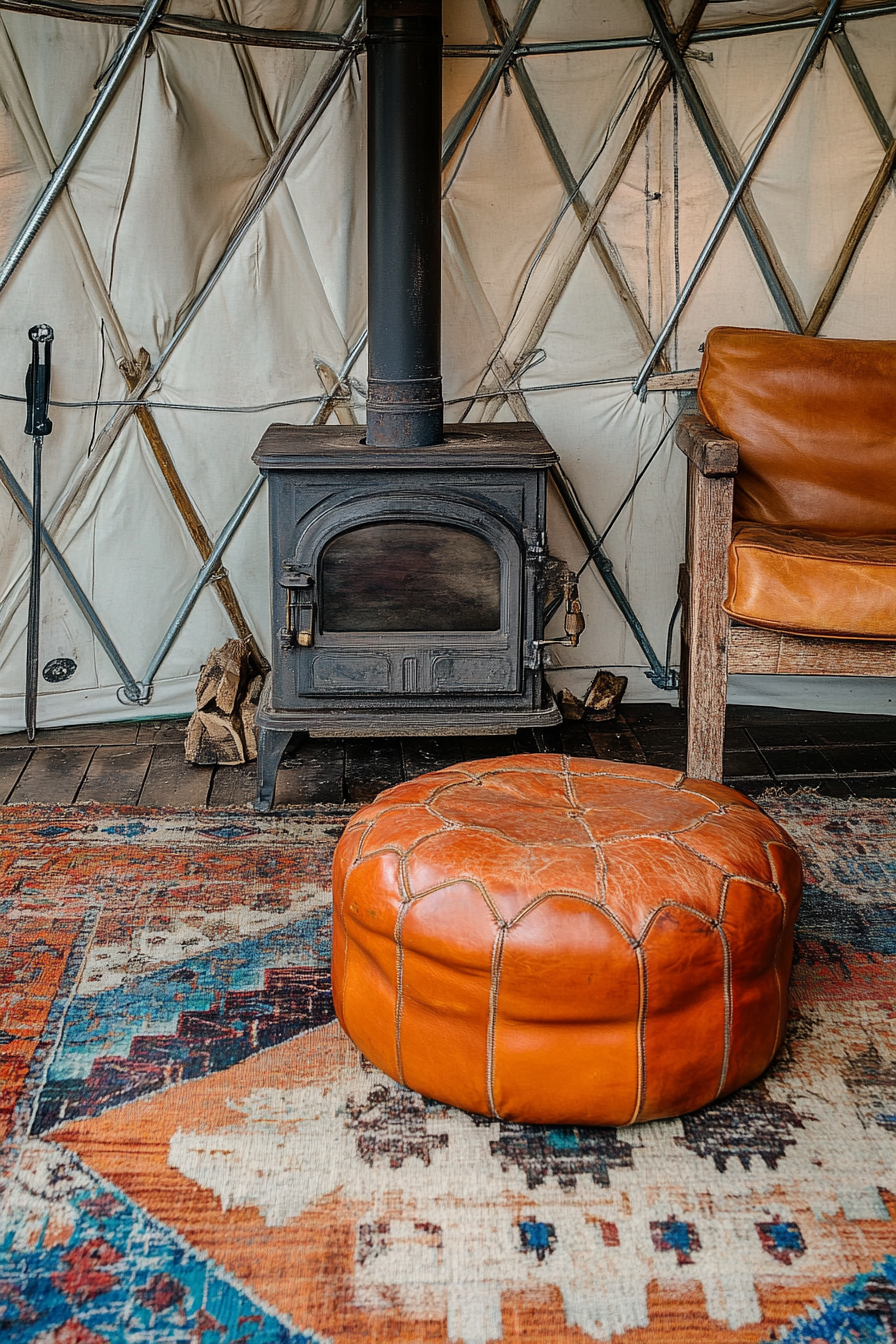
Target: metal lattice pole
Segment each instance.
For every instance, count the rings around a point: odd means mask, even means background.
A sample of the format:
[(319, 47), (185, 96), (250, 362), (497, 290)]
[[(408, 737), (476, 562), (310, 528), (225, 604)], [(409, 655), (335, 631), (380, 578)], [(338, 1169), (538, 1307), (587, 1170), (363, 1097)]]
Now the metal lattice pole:
[(633, 392), (638, 396), (645, 392), (647, 377), (692, 294), (708, 262), (712, 256), (754, 172), (770, 143), (827, 36), (840, 4), (840, 0), (831, 0), (803, 54), (792, 77), (747, 162), (703, 248), (651, 352), (633, 384)]
[(36, 203), (0, 269), (0, 293), (9, 281), (67, 183), (75, 166), (99, 125), (126, 76), (143, 40), (168, 0), (147, 0), (139, 21), (125, 40), (115, 57), (104, 84), (91, 109)]

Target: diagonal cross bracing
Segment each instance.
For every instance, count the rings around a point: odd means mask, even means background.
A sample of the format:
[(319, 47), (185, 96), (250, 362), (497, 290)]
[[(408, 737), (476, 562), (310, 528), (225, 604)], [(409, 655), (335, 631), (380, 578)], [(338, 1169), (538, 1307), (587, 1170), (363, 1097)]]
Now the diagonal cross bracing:
[[(668, 65), (650, 89), (595, 205), (589, 209), (524, 66), (514, 62), (513, 72), (539, 133), (577, 215), (583, 225), (572, 264), (566, 264), (546, 300), (524, 346), (525, 351), (533, 350), (589, 241), (596, 250), (627, 310), (643, 347), (652, 340), (633, 293), (613, 259), (599, 223), (600, 215), (618, 184), (636, 146), (650, 120), (672, 74)], [(568, 477), (558, 463), (552, 470), (553, 482), (586, 549), (586, 564), (593, 562), (612, 598), (648, 660), (653, 683), (667, 689), (675, 684), (674, 675), (662, 666), (636, 614), (615, 575), (612, 564)], [(518, 420), (532, 420), (523, 392), (514, 384), (518, 377), (499, 348), (489, 363), (488, 374)], [(485, 1), (496, 38), (504, 43), (505, 52), (512, 36), (494, 0)], [(695, 0), (678, 37), (683, 48), (689, 41), (705, 6), (705, 0)], [(471, 95), (467, 105), (472, 112), (480, 105)], [(488, 375), (481, 381), (479, 391), (490, 381)], [(526, 362), (521, 355), (517, 368)], [(630, 297), (632, 307), (627, 305), (625, 296)]]
[[(140, 697), (140, 687), (125, 663), (112, 639), (61, 553), (43, 525), (41, 529), (41, 542), (59, 574), (124, 684), (123, 688), (126, 698), (136, 704)], [(0, 477), (28, 526), (33, 528), (33, 510), (31, 502), (4, 460), (0, 455)]]
[[(540, 51), (599, 50), (608, 45), (607, 41), (526, 44), (522, 39), (540, 0), (529, 0), (523, 4), (513, 30), (503, 25), (504, 44), (499, 48), (487, 48), (474, 54), (489, 56), (489, 65), (465, 105), (464, 119), (452, 121), (446, 141), (446, 163), (460, 147), (467, 132), (504, 74), (512, 74), (525, 97), (536, 128), (552, 159), (574, 210), (582, 224), (581, 237), (559, 272), (521, 355), (512, 369), (500, 352), (490, 363), (483, 380), (493, 380), (496, 397), (507, 400), (518, 418), (530, 418), (524, 395), (518, 385), (520, 368), (527, 354), (537, 343), (584, 250), (590, 245), (594, 248), (611, 277), (614, 260), (610, 251), (602, 256), (601, 241), (609, 245), (600, 224), (600, 214), (619, 182), (626, 165), (675, 71), (692, 114), (699, 102), (714, 137), (716, 153), (727, 161), (734, 184), (731, 194), (739, 188), (741, 176), (747, 171), (740, 162), (723, 125), (714, 115), (713, 107), (699, 95), (680, 54), (698, 21), (703, 5), (698, 2), (689, 17), (691, 33), (680, 32), (675, 39), (679, 52), (678, 61), (669, 61), (666, 49), (663, 68), (649, 90), (625, 148), (593, 206), (588, 207), (525, 69), (518, 61), (519, 56), (537, 55)], [(874, 179), (806, 328), (811, 335), (817, 332), (836, 298), (849, 267), (873, 220), (876, 208), (891, 179), (896, 155), (893, 146), (893, 136), (845, 33), (837, 27), (830, 34), (856, 91), (885, 150), (885, 157)], [(802, 326), (807, 323), (797, 294), (787, 295), (788, 278), (774, 249), (774, 242), (761, 220), (757, 229), (755, 207), (745, 183), (737, 207), (739, 215), (753, 210), (752, 224), (759, 244), (794, 316)], [(707, 41), (786, 28), (813, 26), (818, 20), (813, 17), (762, 24), (751, 24), (725, 30), (710, 30), (699, 35)], [(344, 395), (344, 382), (364, 343), (363, 336), (356, 341), (334, 385), (323, 395), (315, 420), (325, 419)], [(102, 9), (111, 18), (112, 6), (79, 6), (63, 0), (58, 4), (36, 5), (15, 0), (0, 0), (0, 8), (25, 8), (34, 11), (68, 10), (70, 17), (82, 17), (75, 10)], [(306, 44), (345, 50), (355, 41), (350, 33), (341, 37), (329, 34), (284, 34), (286, 45), (302, 45), (301, 39), (327, 39), (319, 42), (310, 41)], [(841, 9), (841, 16), (851, 20), (896, 11), (896, 4), (866, 6), (860, 11)], [(229, 38), (235, 43), (252, 42), (252, 31), (257, 31), (259, 44), (267, 44), (268, 30), (247, 30)], [(252, 103), (254, 73), (250, 62), (241, 62), (247, 96)], [(140, 13), (134, 6), (118, 6), (122, 23), (132, 23)], [(223, 30), (230, 25), (210, 22), (222, 32), (207, 33), (196, 30), (189, 35), (229, 40)], [(628, 284), (619, 266), (614, 284), (627, 311), (632, 315), (618, 284)], [(620, 39), (617, 45), (649, 45), (652, 39)], [(261, 133), (265, 109), (253, 106), (253, 113)], [(668, 36), (672, 28), (664, 6), (659, 18)], [(140, 399), (141, 393), (133, 393), (125, 416), (140, 409), (134, 403)], [(210, 577), (204, 566), (197, 579), (200, 584)], [(491, 0), (485, 0), (493, 16), (500, 13)], [(686, 89), (688, 83), (697, 96), (688, 100)], [(173, 30), (167, 18), (159, 26), (168, 31)], [(786, 325), (791, 325), (779, 301), (778, 305)], [(171, 350), (165, 350), (157, 364), (158, 369)], [(240, 523), (235, 515), (224, 531)], [(645, 323), (639, 337), (644, 345), (644, 331), (650, 337)], [(637, 328), (638, 317), (644, 322), (639, 309), (632, 323)], [(714, 146), (703, 136), (711, 155)], [(225, 13), (230, 17), (233, 12), (228, 4)], [(675, 318), (675, 322), (684, 308), (682, 303)], [(714, 154), (714, 163), (725, 179)], [(657, 0), (652, 0), (652, 8), (657, 9)], [(630, 626), (633, 621), (624, 613)], [(71, 203), (63, 196), (65, 206)], [(502, 36), (496, 25), (496, 35)]]
[[(891, 132), (842, 29), (834, 37), (858, 93), (888, 152), (862, 206), (811, 319), (807, 317), (800, 298), (779, 257), (774, 242), (741, 179), (749, 176), (720, 124), (714, 122), (710, 112), (701, 99), (681, 56), (684, 44), (670, 48), (671, 34), (667, 20), (654, 0), (645, 0), (658, 33), (665, 38), (663, 45), (670, 65), (675, 70), (703, 139), (731, 195), (743, 192), (737, 206), (741, 223), (784, 321), (793, 330), (816, 334), (838, 290), (854, 254), (868, 228), (876, 206), (891, 177), (896, 156)], [(574, 203), (580, 194), (551, 127), (523, 67), (514, 66), (514, 73), (528, 104), (538, 130)], [(587, 239), (599, 226), (599, 212), (595, 212), (568, 262), (559, 275), (525, 347), (526, 352), (534, 347), (579, 261)], [(508, 399), (518, 418), (529, 418), (524, 396), (510, 391), (513, 379), (505, 360), (500, 356), (489, 367), (499, 390)], [(497, 38), (506, 40), (507, 26), (495, 22), (494, 0), (486, 0)], [(623, 610), (623, 614), (649, 656), (635, 613)], [(579, 532), (588, 521), (582, 510), (582, 519), (575, 519)], [(657, 103), (667, 81), (653, 89)]]
[[(223, 42), (236, 46), (276, 47), (286, 49), (333, 50), (339, 47), (343, 39), (332, 32), (265, 27), (180, 13), (161, 16), (157, 23), (158, 31), (199, 39)], [(131, 26), (139, 20), (140, 10), (137, 5), (94, 3), (89, 0), (0, 0), (0, 9), (112, 26)], [(638, 36), (632, 37), (571, 39), (517, 44), (516, 54), (524, 56), (599, 51), (653, 45), (653, 38)], [(708, 42), (814, 27), (814, 16), (740, 23), (701, 31), (701, 41)], [(842, 21), (855, 21), (896, 13), (896, 2), (879, 1), (841, 10)], [(501, 55), (500, 48), (482, 44), (446, 45), (445, 56), (496, 59)]]
[[(47, 525), (57, 529), (65, 522), (83, 498), (93, 477), (117, 438), (119, 433), (190, 326), (248, 232), (267, 204), (298, 151), (305, 142), (335, 93), (354, 58), (356, 49), (350, 42), (329, 67), (291, 130), (280, 142), (258, 182), (252, 197), (232, 231), (226, 247), (198, 293), (184, 313), (166, 345), (97, 437), (90, 456), (71, 480), (53, 510)], [(347, 31), (347, 39), (356, 33), (360, 18), (360, 8), (355, 14)]]
[[(326, 32), (266, 28), (186, 14), (161, 15), (157, 23), (158, 31), (227, 43), (231, 45), (276, 47), (290, 49), (337, 50), (343, 41), (340, 35)], [(132, 5), (115, 5), (83, 3), (78, 0), (9, 0), (0, 0), (0, 10), (29, 13), (115, 26), (132, 26), (140, 19), (140, 9)]]
[(37, 201), (0, 269), (0, 292), (5, 287), (62, 192), (78, 160), (104, 117), (142, 44), (167, 0), (146, 0), (140, 19), (119, 49), (110, 67), (108, 76), (83, 123)]
[(843, 245), (831, 273), (820, 294), (806, 327), (806, 335), (817, 335), (832, 308), (852, 262), (866, 237), (880, 201), (892, 179), (896, 162), (896, 141), (844, 29), (838, 25), (830, 36), (836, 48), (854, 88), (885, 151), (884, 158), (871, 184)]
[[(103, 310), (108, 309), (111, 330), (121, 336), (119, 363), (131, 388), (130, 398), (119, 407), (120, 422), (112, 436), (101, 434), (87, 463), (56, 506), (52, 522), (57, 528), (76, 506), (129, 414), (136, 411), (176, 504), (205, 563), (194, 586), (197, 595), (206, 582), (214, 582), (240, 637), (246, 639), (262, 666), (264, 661), (241, 611), (226, 572), (220, 569), (220, 540), (213, 545), (186, 494), (148, 408), (138, 405), (153, 378), (179, 341), (250, 226), (266, 204), (295, 155), (328, 104), (356, 53), (354, 39), (360, 20), (360, 8), (355, 13), (343, 38), (339, 57), (320, 82), (293, 129), (275, 150), (215, 269), (183, 318), (154, 366), (133, 358), (68, 196), (63, 194), (64, 185), (100, 119), (97, 109), (102, 99), (103, 113), (113, 96), (104, 97), (112, 84), (114, 92), (126, 72), (132, 55), (150, 27), (150, 7), (154, 17), (166, 0), (147, 0), (143, 17), (119, 51), (101, 95), (41, 197), (8, 260), (10, 275), (57, 200), (64, 199), (71, 231), (89, 258), (87, 269)], [(63, 562), (60, 573), (104, 647), (110, 642), (97, 614)], [(145, 699), (153, 677), (192, 607), (192, 602), (180, 621), (174, 621), (157, 653), (142, 688), (141, 700)], [(221, 534), (229, 540), (245, 516), (256, 492), (242, 504)], [(110, 655), (116, 668), (125, 667), (113, 644)], [(133, 678), (129, 672), (125, 679), (128, 697), (132, 699)], [(51, 540), (47, 528), (41, 528), (45, 544)], [(4, 473), (4, 484), (16, 495)], [(54, 562), (59, 549), (52, 542)], [(246, 83), (250, 71), (242, 70)]]
[(896, 166), (896, 140), (892, 140), (843, 245), (830, 277), (823, 288), (806, 328), (806, 335), (817, 336), (835, 300), (854, 257), (867, 233), (877, 207), (893, 177)]
[(560, 268), (538, 315), (523, 344), (523, 352), (527, 353), (537, 346), (552, 314), (573, 276), (607, 205), (621, 179), (638, 143), (643, 135), (671, 79), (669, 67), (663, 67), (651, 85), (625, 139), (614, 164), (582, 222), (582, 228), (567, 257)]
[[(524, 63), (516, 60), (513, 66), (513, 76), (522, 92), (534, 124), (545, 148), (555, 167), (568, 200), (581, 224), (585, 223), (589, 207), (546, 113)], [(652, 345), (652, 337), (637, 299), (602, 227), (598, 221), (590, 235), (590, 242), (613, 285), (645, 354), (649, 352)], [(495, 0), (484, 0), (496, 38), (506, 45), (511, 33)]]
[[(145, 393), (183, 338), (251, 227), (259, 217), (300, 149), (318, 122), (356, 56), (357, 47), (349, 42), (325, 73), (291, 131), (280, 140), (256, 185), (251, 198), (233, 229), (223, 252), (199, 291), (183, 314), (168, 341), (139, 384), (132, 390), (130, 398), (118, 410), (98, 437), (92, 455), (108, 451), (138, 401)], [(360, 21), (361, 11), (359, 6), (346, 33), (347, 42), (355, 33)], [(61, 507), (66, 512), (70, 504), (67, 499)]]
[[(594, 201), (582, 219), (582, 228), (570, 252), (558, 271), (533, 325), (521, 347), (520, 361), (524, 361), (540, 340), (553, 312), (571, 280), (593, 235), (600, 227), (600, 218), (623, 176), (637, 145), (645, 132), (672, 77), (672, 68), (668, 62), (663, 62), (638, 111), (614, 163)], [(680, 49), (684, 50), (692, 38), (706, 5), (706, 0), (695, 0), (676, 37)], [(485, 388), (489, 373), (487, 369), (478, 392)], [(549, 128), (551, 137), (556, 141), (553, 129)]]
[(517, 45), (521, 41), (533, 18), (541, 0), (525, 0), (517, 19), (509, 31), (498, 55), (485, 70), (462, 106), (447, 127), (443, 138), (442, 167), (443, 172), (456, 152), (469, 126), (480, 109), (486, 104), (508, 66), (514, 58)]
[(640, 396), (645, 391), (647, 378), (660, 352), (663, 348), (725, 231), (751, 178), (811, 66), (826, 40), (841, 0), (831, 0), (828, 5), (801, 57), (796, 69), (752, 152), (686, 282), (648, 358), (634, 382), (633, 391)]
[(889, 148), (893, 140), (893, 135), (888, 122), (868, 81), (844, 28), (838, 24), (831, 35), (831, 40), (836, 48), (851, 81), (885, 150)]
[[(62, 229), (71, 248), (87, 295), (110, 343), (115, 361), (126, 381), (150, 359), (143, 350), (135, 359), (126, 333), (115, 311), (108, 289), (97, 265), (68, 190), (58, 196), (56, 207)], [(5, 25), (0, 18), (0, 77), (7, 96), (7, 108), (21, 135), (37, 171), (48, 178), (55, 172), (55, 164), (49, 144)], [(187, 530), (204, 560), (211, 551), (211, 542), (182, 482), (150, 408), (142, 405), (137, 411), (137, 416), (164, 479)], [(216, 590), (238, 637), (246, 643), (256, 663), (265, 667), (265, 661), (226, 574), (222, 571), (214, 577)], [(99, 627), (99, 619), (82, 590), (70, 590), (96, 631)], [(0, 473), (8, 490), (12, 493), (11, 477)], [(109, 641), (105, 630), (97, 638)], [(64, 580), (71, 587), (65, 573), (60, 571)]]
[[(658, 0), (643, 0), (666, 59), (671, 66), (695, 124), (728, 193), (732, 193), (743, 168), (732, 152), (733, 148), (725, 145), (717, 127), (697, 89), (683, 55), (662, 13)], [(745, 190), (736, 208), (738, 219), (774, 301), (786, 326), (793, 332), (802, 332), (807, 318), (801, 300), (780, 259), (770, 234), (749, 193)]]

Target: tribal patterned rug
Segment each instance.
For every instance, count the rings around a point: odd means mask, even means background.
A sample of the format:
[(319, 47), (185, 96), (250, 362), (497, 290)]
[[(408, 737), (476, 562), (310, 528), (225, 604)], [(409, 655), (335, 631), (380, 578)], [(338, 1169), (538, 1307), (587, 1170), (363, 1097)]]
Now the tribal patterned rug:
[(149, 813), (126, 808), (5, 809), (0, 858), (2, 973), (0, 977), (0, 1123), (5, 1131), (0, 1216), (0, 1339), (31, 1344), (475, 1344), (582, 1344), (611, 1337), (625, 1344), (730, 1344), (787, 1339), (788, 1344), (893, 1344), (896, 1339), (896, 834), (892, 802), (848, 803), (805, 796), (765, 801), (802, 849), (808, 871), (786, 1047), (766, 1076), (744, 1091), (685, 1119), (622, 1129), (549, 1128), (483, 1121), (409, 1093), (365, 1063), (334, 1023), (328, 987), (330, 858), (348, 810), (322, 807), (268, 818), (247, 812)]

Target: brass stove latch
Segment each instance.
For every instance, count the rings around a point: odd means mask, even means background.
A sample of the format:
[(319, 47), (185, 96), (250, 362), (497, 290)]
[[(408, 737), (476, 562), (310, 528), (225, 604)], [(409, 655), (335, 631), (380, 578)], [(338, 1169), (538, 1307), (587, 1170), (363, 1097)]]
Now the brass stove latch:
[(278, 631), (278, 636), (281, 649), (286, 650), (293, 647), (311, 647), (313, 640), (314, 603), (313, 598), (313, 577), (306, 572), (297, 569), (292, 561), (285, 560), (282, 565), (286, 575), (279, 582), (286, 591), (286, 625)]

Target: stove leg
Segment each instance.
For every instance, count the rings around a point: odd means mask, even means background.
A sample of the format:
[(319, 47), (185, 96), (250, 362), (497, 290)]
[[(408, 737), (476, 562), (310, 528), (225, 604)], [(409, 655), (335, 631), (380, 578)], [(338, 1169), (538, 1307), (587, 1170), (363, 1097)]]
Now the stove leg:
[(258, 736), (257, 759), (257, 793), (253, 805), (257, 812), (268, 812), (272, 809), (278, 770), (282, 756), (293, 735), (290, 730), (261, 728)]

